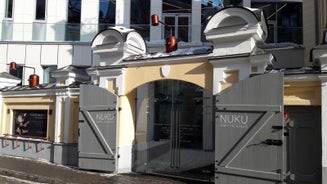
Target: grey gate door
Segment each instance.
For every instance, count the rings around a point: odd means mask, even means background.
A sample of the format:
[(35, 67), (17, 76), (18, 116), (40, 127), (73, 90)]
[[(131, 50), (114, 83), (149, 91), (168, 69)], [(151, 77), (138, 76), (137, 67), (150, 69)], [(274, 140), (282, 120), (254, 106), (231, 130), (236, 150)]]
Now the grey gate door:
[(116, 171), (117, 155), (116, 157), (117, 123), (117, 96), (114, 94), (102, 88), (92, 85), (80, 85), (80, 97), (79, 128), (79, 141), (78, 145), (79, 157), (79, 168), (83, 169), (105, 171), (112, 172)]
[(216, 98), (216, 112), (215, 116), (216, 120), (215, 155), (215, 183), (223, 184), (227, 183), (240, 184), (270, 184), (283, 183), (284, 179), (283, 174), (285, 171), (285, 152), (283, 120), (283, 73), (276, 73), (274, 74), (267, 74), (256, 76), (240, 82), (221, 92)]

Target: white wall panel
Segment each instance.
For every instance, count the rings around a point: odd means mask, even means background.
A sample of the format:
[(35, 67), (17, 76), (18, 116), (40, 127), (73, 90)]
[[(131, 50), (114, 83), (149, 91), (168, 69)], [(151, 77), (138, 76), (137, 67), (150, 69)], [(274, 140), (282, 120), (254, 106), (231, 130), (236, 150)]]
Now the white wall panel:
[(72, 64), (73, 58), (72, 59), (73, 55), (73, 46), (71, 45), (59, 45), (58, 52), (58, 66), (56, 67), (61, 68)]
[[(7, 0), (0, 0), (0, 21), (1, 23), (3, 19), (5, 14), (5, 1)], [(1, 29), (0, 31), (1, 33)]]
[(80, 66), (83, 65), (83, 66), (87, 65), (91, 65), (91, 61), (92, 57), (91, 47), (88, 45), (75, 45), (74, 47), (73, 64), (76, 65)]
[(7, 65), (7, 44), (0, 44), (0, 54), (1, 52), (0, 57), (0, 72), (8, 72), (7, 69), (8, 68)]
[(41, 50), (41, 65), (56, 65), (58, 61), (58, 45), (42, 45)]
[(21, 44), (11, 44), (9, 45), (8, 46), (8, 57), (7, 61), (8, 63), (13, 62), (15, 62), (19, 64), (25, 64), (25, 45)]
[(41, 45), (26, 45), (26, 56), (25, 63), (27, 66), (34, 65), (32, 66), (36, 65), (40, 65), (40, 60), (41, 60), (40, 56), (41, 52)]

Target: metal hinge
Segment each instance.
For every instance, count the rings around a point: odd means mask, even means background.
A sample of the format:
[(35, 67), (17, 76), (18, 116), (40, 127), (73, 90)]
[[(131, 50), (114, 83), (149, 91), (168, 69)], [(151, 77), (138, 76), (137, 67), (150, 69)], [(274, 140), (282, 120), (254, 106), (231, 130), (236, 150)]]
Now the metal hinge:
[(286, 174), (285, 172), (285, 180), (287, 183), (292, 182), (294, 182), (296, 179), (296, 175), (290, 171), (289, 170)]

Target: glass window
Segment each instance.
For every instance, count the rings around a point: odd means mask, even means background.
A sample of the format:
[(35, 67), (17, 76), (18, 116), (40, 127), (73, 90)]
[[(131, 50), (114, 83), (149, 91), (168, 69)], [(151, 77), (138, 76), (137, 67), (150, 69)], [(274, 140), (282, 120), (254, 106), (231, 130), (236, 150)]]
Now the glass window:
[(214, 15), (219, 9), (223, 8), (222, 1), (220, 0), (201, 0), (201, 17), (202, 25), (205, 22), (208, 17)]
[(131, 28), (135, 29), (145, 40), (149, 40), (150, 34), (149, 32), (150, 28), (150, 0), (135, 0), (131, 1), (131, 7), (139, 7), (137, 8), (131, 8)]
[(66, 40), (69, 41), (79, 41), (80, 39), (80, 35), (81, 9), (81, 0), (69, 0), (68, 7), (68, 19), (67, 21), (68, 23), (66, 27)]
[(100, 0), (99, 3), (99, 21), (100, 31), (107, 28), (109, 26), (114, 26), (115, 24), (116, 5), (116, 0)]
[(47, 136), (47, 131), (48, 111), (46, 110), (14, 110), (13, 134), (18, 136), (36, 138), (43, 138)]
[(37, 0), (36, 3), (36, 10), (35, 19), (38, 20), (45, 20), (46, 4), (46, 0)]
[[(163, 15), (163, 19), (166, 24), (171, 26), (172, 33), (178, 40), (179, 41), (189, 42), (190, 41), (191, 23), (192, 1), (190, 0), (163, 0), (163, 10), (162, 8)], [(164, 29), (163, 33), (164, 33), (163, 37), (166, 37), (170, 35), (170, 31), (171, 30), (164, 26), (161, 28)]]
[(50, 83), (54, 83), (56, 82), (55, 77), (54, 79), (51, 75), (51, 72), (57, 69), (57, 66), (44, 66), (43, 69), (43, 83), (45, 84)]
[(5, 16), (5, 18), (13, 18), (13, 0), (6, 0)]
[(292, 43), (303, 44), (303, 36), (302, 3), (282, 2), (280, 3), (252, 3), (252, 7), (262, 9), (266, 17), (268, 25), (268, 37), (266, 41), (269, 43), (292, 42)]

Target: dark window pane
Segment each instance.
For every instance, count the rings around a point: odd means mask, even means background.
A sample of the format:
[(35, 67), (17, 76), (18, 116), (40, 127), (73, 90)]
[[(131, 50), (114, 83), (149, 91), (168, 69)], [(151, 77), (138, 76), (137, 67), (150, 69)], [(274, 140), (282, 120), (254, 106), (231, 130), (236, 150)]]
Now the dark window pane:
[(114, 26), (115, 24), (116, 6), (116, 1), (114, 0), (100, 0), (99, 3), (99, 24), (100, 28), (98, 29), (102, 30), (108, 27), (109, 26)]
[(7, 0), (6, 3), (6, 7), (5, 18), (12, 18), (13, 3), (13, 0)]
[(277, 42), (290, 42), (300, 44), (304, 43), (303, 42), (303, 35), (302, 28), (290, 28), (292, 27), (287, 28), (279, 27), (278, 30), (277, 35), (278, 33), (278, 38)]
[(69, 0), (68, 9), (68, 24), (66, 25), (65, 40), (70, 41), (79, 41), (80, 39), (80, 28), (81, 10), (81, 0)]
[(81, 0), (69, 0), (68, 9), (68, 23), (80, 23), (81, 15)]
[(9, 73), (14, 76), (18, 78), (22, 79), (23, 67), (21, 66), (16, 66), (16, 69), (10, 69)]
[(189, 18), (187, 17), (179, 17), (178, 20), (179, 27), (178, 28), (178, 40), (181, 41), (187, 42), (189, 41), (188, 37), (189, 29)]
[(131, 8), (131, 18), (130, 16), (131, 24), (131, 28), (135, 29), (145, 40), (149, 40), (150, 34), (149, 32), (150, 28), (150, 0), (132, 0), (131, 3), (131, 7), (139, 7), (137, 8)]
[(170, 27), (165, 27), (164, 32), (165, 33), (164, 36), (165, 38), (169, 36), (170, 36), (171, 33), (174, 37), (175, 36), (177, 35), (174, 35), (175, 31), (175, 17), (165, 17), (164, 21), (166, 24), (172, 26)]
[(279, 42), (291, 42), (301, 44), (303, 43), (303, 30), (302, 7), (302, 3), (294, 3), (290, 2), (286, 3), (280, 2), (282, 3), (252, 3), (252, 8), (258, 8), (262, 9), (265, 15), (269, 25), (268, 32), (268, 37), (266, 41), (270, 43)]
[(46, 0), (37, 0), (36, 3), (36, 14), (35, 19), (38, 20), (45, 20), (45, 16), (46, 4)]

